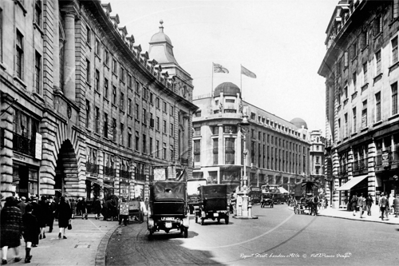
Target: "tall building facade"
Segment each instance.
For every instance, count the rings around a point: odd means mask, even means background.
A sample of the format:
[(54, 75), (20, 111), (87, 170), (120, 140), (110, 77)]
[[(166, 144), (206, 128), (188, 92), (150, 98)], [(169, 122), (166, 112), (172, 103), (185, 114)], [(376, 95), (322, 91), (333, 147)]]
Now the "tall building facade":
[(397, 193), (397, 181), (399, 161), (399, 121), (397, 89), (399, 76), (398, 43), (398, 22), (399, 1), (364, 1), (339, 1), (333, 13), (326, 31), (327, 36), (326, 41), (327, 51), (318, 73), (326, 79), (326, 177), (334, 180), (333, 195), (333, 203), (335, 207), (346, 205), (351, 194), (371, 194), (374, 198), (383, 192), (393, 195)]
[(324, 155), (325, 151), (325, 138), (322, 134), (322, 130), (311, 130), (309, 136), (310, 134), (310, 174), (311, 180), (318, 181), (319, 185), (320, 193), (323, 193), (327, 198), (327, 199), (331, 200), (331, 182), (324, 177), (325, 170), (324, 163), (325, 159)]
[[(206, 178), (208, 183), (228, 184), (230, 193), (239, 186), (244, 184), (244, 166), (248, 179), (246, 184), (252, 187), (259, 187), (263, 185), (281, 185), (288, 190), (293, 184), (309, 174), (309, 139), (306, 122), (298, 118), (290, 122), (283, 119), (249, 103), (242, 100), (240, 87), (232, 83), (226, 82), (217, 86), (211, 96), (198, 97), (192, 102), (200, 108), (195, 112), (193, 120), (193, 156), (194, 163), (193, 178)], [(243, 126), (243, 114), (248, 116), (249, 126)]]
[(191, 140), (192, 114), (197, 108), (192, 102), (193, 85), (190, 74), (180, 67), (173, 54), (173, 47), (170, 39), (164, 32), (162, 21), (159, 31), (151, 37), (149, 52), (143, 51), (140, 45), (135, 45), (134, 35), (129, 35), (127, 29), (119, 24), (118, 14), (112, 14), (111, 4), (103, 4), (99, 1), (66, 0), (62, 1), (39, 1), (5, 0), (0, 2), (0, 28), (1, 148), (0, 168), (1, 192), (5, 197), (14, 193), (25, 196), (33, 194), (48, 195), (67, 195), (73, 197), (92, 197), (112, 194), (130, 197), (146, 197), (148, 183), (155, 178), (174, 177), (180, 173), (192, 176)]

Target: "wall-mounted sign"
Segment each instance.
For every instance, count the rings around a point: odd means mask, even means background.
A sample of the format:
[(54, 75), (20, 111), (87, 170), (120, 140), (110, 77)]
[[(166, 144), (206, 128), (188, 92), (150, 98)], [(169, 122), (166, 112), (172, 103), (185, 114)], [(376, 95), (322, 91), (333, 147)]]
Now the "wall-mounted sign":
[(154, 168), (154, 181), (165, 180), (166, 180), (166, 178), (165, 169), (163, 168)]
[(42, 135), (38, 133), (36, 133), (35, 140), (35, 159), (37, 159), (41, 160), (42, 158)]
[(382, 166), (385, 167), (389, 167), (389, 153), (386, 151), (385, 150), (382, 154)]

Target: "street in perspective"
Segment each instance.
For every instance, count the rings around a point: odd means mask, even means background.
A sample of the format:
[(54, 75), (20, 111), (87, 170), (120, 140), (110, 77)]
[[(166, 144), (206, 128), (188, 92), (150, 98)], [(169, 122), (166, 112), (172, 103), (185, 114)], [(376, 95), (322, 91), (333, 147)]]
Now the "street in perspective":
[(399, 0), (286, 0), (282, 1), (264, 0), (190, 0), (184, 1), (130, 0), (1, 0), (0, 5), (0, 134), (1, 264), (120, 266), (130, 265), (398, 265), (399, 256), (395, 249), (399, 230), (399, 108), (398, 93), (399, 67)]

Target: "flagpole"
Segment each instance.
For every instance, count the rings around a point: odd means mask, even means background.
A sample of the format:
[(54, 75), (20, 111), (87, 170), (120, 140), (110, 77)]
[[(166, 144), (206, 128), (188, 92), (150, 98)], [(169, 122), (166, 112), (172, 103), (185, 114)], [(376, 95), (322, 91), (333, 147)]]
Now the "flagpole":
[(242, 65), (240, 65), (240, 82), (241, 94), (241, 98), (243, 101), (243, 94), (242, 79)]
[(214, 64), (212, 61), (212, 74), (211, 89), (211, 99), (213, 96), (213, 78), (214, 68)]

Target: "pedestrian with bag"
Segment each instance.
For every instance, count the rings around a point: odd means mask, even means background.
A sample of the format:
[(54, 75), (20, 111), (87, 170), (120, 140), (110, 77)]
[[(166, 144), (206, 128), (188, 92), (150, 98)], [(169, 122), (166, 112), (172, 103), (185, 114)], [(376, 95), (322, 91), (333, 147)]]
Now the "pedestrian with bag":
[(21, 244), (20, 240), (22, 233), (23, 228), (22, 217), (20, 209), (16, 206), (17, 204), (16, 200), (12, 195), (6, 198), (4, 207), (1, 211), (0, 237), (0, 242), (2, 250), (2, 265), (7, 264), (7, 254), (9, 248), (13, 248), (15, 253), (14, 261), (17, 262), (21, 260), (21, 258), (19, 255), (19, 247)]
[(65, 235), (65, 230), (70, 224), (70, 220), (72, 216), (72, 211), (70, 206), (66, 201), (65, 197), (61, 195), (60, 201), (57, 207), (56, 213), (56, 217), (58, 217), (59, 231), (58, 237), (59, 239), (63, 238), (64, 239), (68, 239)]
[(33, 244), (37, 245), (39, 241), (40, 227), (39, 223), (37, 219), (33, 214), (32, 212), (33, 210), (32, 205), (27, 205), (25, 214), (24, 214), (22, 218), (23, 222), (23, 235), (25, 242), (25, 263), (30, 263), (31, 259), (32, 259), (32, 255), (30, 255), (31, 249)]

